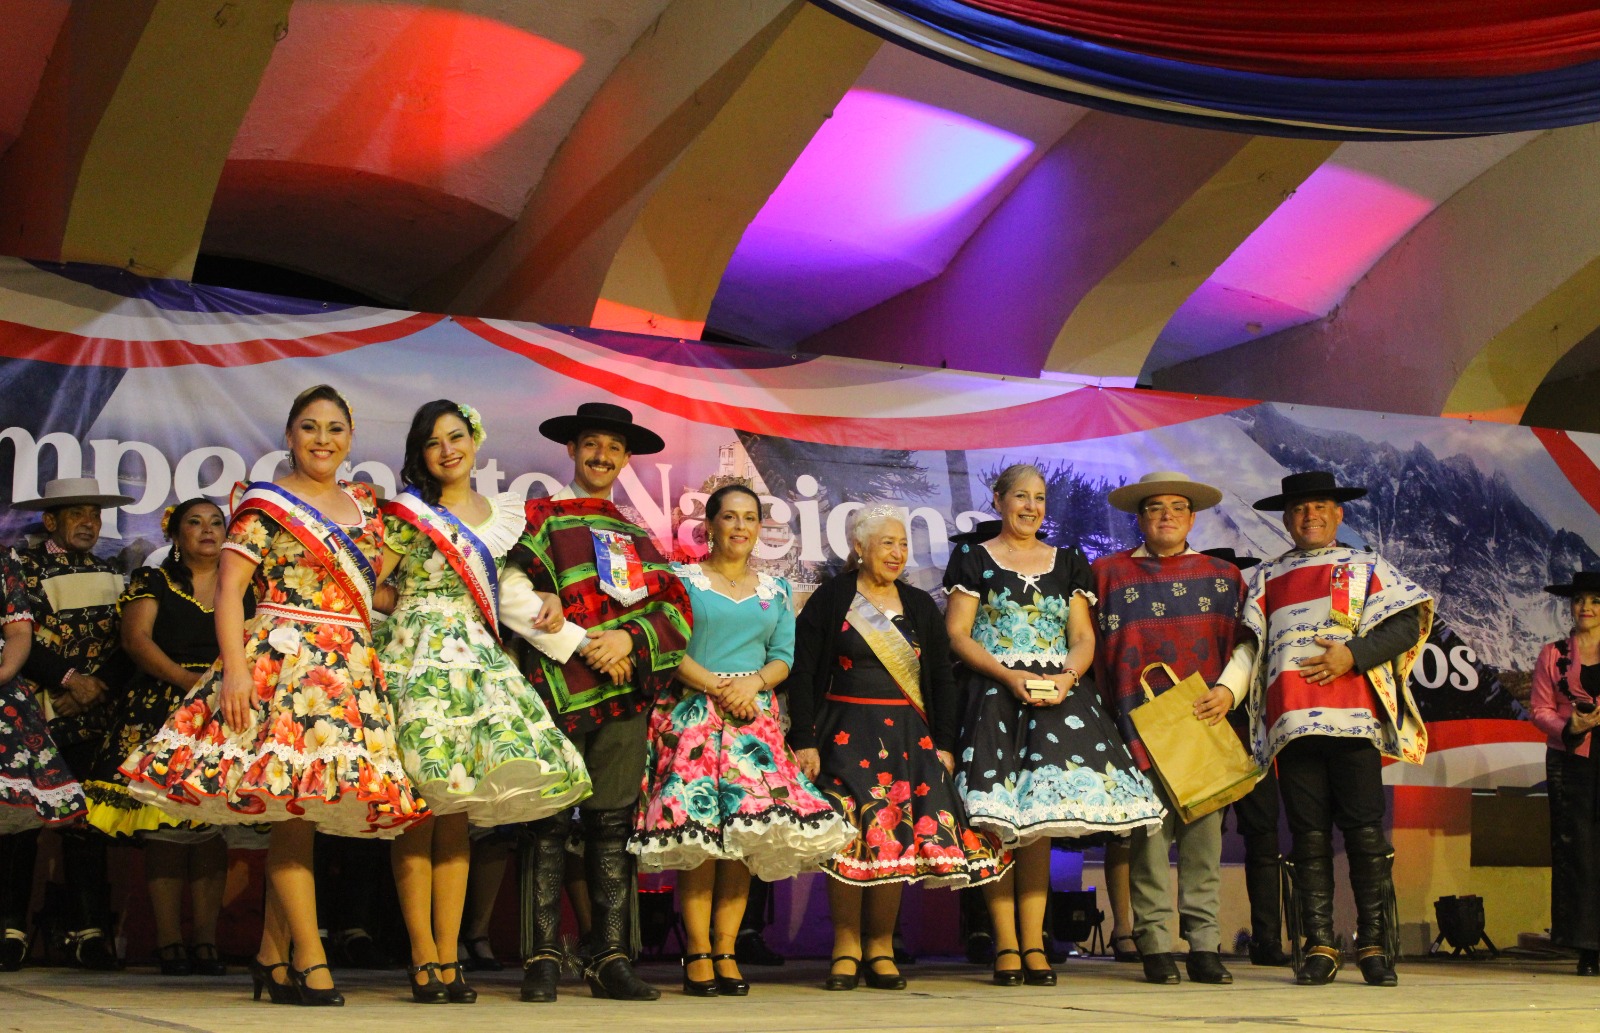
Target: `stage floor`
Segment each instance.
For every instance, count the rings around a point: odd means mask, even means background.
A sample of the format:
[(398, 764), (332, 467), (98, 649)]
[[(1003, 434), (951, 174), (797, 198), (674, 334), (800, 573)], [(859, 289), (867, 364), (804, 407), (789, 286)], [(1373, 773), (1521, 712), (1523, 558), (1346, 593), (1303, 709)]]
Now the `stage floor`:
[(824, 993), (818, 987), (826, 968), (822, 962), (801, 962), (774, 969), (747, 968), (758, 981), (747, 999), (690, 1000), (675, 989), (676, 966), (644, 965), (640, 972), (666, 991), (658, 1003), (622, 1004), (595, 1000), (577, 984), (565, 985), (563, 999), (552, 1005), (523, 1005), (516, 997), (520, 972), (511, 971), (474, 978), (482, 996), (473, 1006), (421, 1006), (408, 1002), (401, 972), (340, 973), (348, 1003), (343, 1009), (301, 1009), (251, 1002), (244, 974), (217, 979), (163, 978), (146, 969), (107, 974), (43, 967), (0, 976), (0, 1029), (35, 1033), (159, 1031), (388, 1033), (552, 1028), (569, 1033), (852, 1031), (1066, 1030), (1125, 1033), (1239, 1024), (1255, 1029), (1398, 1031), (1470, 1033), (1515, 1029), (1522, 1033), (1600, 1029), (1600, 981), (1573, 976), (1573, 962), (1501, 958), (1496, 961), (1418, 961), (1402, 965), (1399, 989), (1367, 988), (1351, 964), (1331, 987), (1294, 987), (1287, 969), (1256, 969), (1240, 958), (1230, 966), (1237, 980), (1231, 987), (1145, 985), (1138, 966), (1077, 958), (1062, 966), (1059, 987), (1003, 989), (987, 984), (987, 971), (954, 963), (924, 963), (906, 968), (911, 987), (902, 992)]

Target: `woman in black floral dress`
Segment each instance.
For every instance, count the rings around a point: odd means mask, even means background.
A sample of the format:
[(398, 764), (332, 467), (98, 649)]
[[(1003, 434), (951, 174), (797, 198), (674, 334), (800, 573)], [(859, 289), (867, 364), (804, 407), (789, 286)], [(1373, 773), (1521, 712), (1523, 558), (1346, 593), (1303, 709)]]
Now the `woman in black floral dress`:
[[(157, 958), (163, 975), (219, 975), (225, 972), (216, 948), (216, 925), (226, 877), (227, 851), (220, 827), (194, 824), (132, 797), (118, 769), (126, 757), (159, 730), (218, 656), (213, 607), (219, 561), (227, 527), (220, 507), (201, 496), (178, 504), (168, 515), (162, 528), (173, 547), (161, 566), (135, 569), (120, 601), (122, 647), (138, 669), (115, 701), (111, 726), (85, 790), (89, 801), (88, 822), (117, 839), (137, 837), (144, 848), (144, 870), (156, 928)], [(193, 946), (185, 948), (181, 925), (183, 896), (187, 887), (192, 903)], [(253, 612), (253, 600), (248, 592), (244, 603), (247, 617)]]
[(38, 704), (30, 689), (15, 679), (31, 649), (33, 620), (23, 583), (9, 549), (0, 552), (0, 674), (0, 922), (5, 930), (0, 945), (0, 970), (13, 971), (20, 967), (27, 951), (26, 913), (33, 884), (34, 839), (40, 826), (71, 824), (85, 812), (82, 789), (60, 758)]
[(826, 862), (834, 931), (833, 969), (825, 985), (830, 990), (854, 990), (860, 978), (876, 989), (901, 989), (906, 985), (893, 960), (892, 939), (903, 883), (923, 881), (958, 887), (998, 879), (1008, 863), (998, 857), (993, 839), (968, 829), (950, 778), (960, 718), (942, 616), (929, 594), (897, 580), (907, 561), (907, 534), (898, 509), (881, 505), (863, 512), (851, 532), (859, 564), (818, 588), (797, 620), (796, 662), (790, 680), (792, 725), (789, 736), (798, 763), (858, 831), (857, 837)]

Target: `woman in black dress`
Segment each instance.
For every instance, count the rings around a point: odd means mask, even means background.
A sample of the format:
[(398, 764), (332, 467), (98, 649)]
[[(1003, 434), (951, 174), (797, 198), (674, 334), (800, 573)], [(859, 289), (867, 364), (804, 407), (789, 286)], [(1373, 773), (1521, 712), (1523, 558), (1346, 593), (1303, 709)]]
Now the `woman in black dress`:
[[(219, 827), (193, 825), (132, 797), (118, 768), (129, 753), (157, 732), (218, 655), (213, 606), (222, 543), (227, 535), (222, 509), (201, 496), (176, 505), (162, 526), (172, 548), (160, 566), (137, 568), (119, 602), (122, 646), (138, 669), (123, 691), (87, 791), (90, 823), (113, 837), (136, 837), (144, 849), (145, 875), (154, 917), (158, 960), (163, 975), (221, 975), (225, 971), (216, 947), (216, 926), (226, 878), (227, 849)], [(192, 904), (192, 944), (184, 944), (181, 920), (186, 887)]]
[(959, 715), (942, 616), (929, 594), (898, 581), (908, 556), (907, 536), (900, 509), (876, 505), (862, 513), (851, 530), (856, 564), (817, 589), (797, 620), (796, 662), (789, 680), (792, 722), (789, 738), (799, 764), (857, 830), (857, 837), (825, 863), (834, 931), (833, 966), (825, 988), (852, 991), (862, 978), (875, 989), (902, 989), (906, 982), (894, 964), (892, 941), (903, 883), (922, 881), (958, 887), (997, 879), (1006, 869), (991, 840), (967, 828), (951, 782)]

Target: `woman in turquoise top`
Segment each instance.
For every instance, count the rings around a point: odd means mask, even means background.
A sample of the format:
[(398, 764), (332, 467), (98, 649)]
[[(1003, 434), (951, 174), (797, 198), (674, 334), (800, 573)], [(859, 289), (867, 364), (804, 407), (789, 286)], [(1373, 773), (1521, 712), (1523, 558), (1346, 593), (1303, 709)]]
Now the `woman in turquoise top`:
[(749, 570), (749, 559), (760, 529), (760, 500), (749, 487), (733, 483), (715, 491), (705, 503), (710, 554), (703, 563), (676, 568), (693, 605), (694, 635), (671, 688), (660, 695), (650, 716), (650, 754), (632, 849), (645, 871), (679, 870), (679, 902), (686, 928), (684, 992), (700, 996), (744, 995), (749, 987), (739, 975), (733, 952), (752, 873), (772, 882), (817, 866), (855, 835), (797, 766), (785, 742), (773, 688), (787, 676), (794, 652), (794, 618), (788, 581)]

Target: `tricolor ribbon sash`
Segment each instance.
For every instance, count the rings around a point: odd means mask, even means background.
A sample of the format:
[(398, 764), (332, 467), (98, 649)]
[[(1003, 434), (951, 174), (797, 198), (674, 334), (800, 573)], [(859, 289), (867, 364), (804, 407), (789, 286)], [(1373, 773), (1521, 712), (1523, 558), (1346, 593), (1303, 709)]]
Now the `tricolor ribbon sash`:
[(1371, 564), (1342, 564), (1335, 567), (1331, 575), (1330, 617), (1336, 623), (1353, 633), (1360, 623), (1373, 570)]
[(848, 612), (848, 619), (894, 679), (897, 685), (921, 717), (926, 720), (926, 709), (921, 690), (920, 659), (904, 635), (886, 614), (862, 594), (858, 592)]
[(269, 482), (256, 482), (248, 485), (236, 485), (230, 522), (243, 512), (254, 509), (271, 518), (303, 546), (307, 553), (350, 600), (363, 624), (370, 629), (372, 595), (376, 585), (376, 573), (371, 563), (342, 529), (316, 509), (282, 488)]
[(412, 526), (429, 538), (454, 572), (460, 577), (483, 617), (492, 635), (499, 641), (498, 594), (498, 572), (492, 551), (464, 522), (446, 509), (429, 505), (414, 487), (407, 487), (393, 499), (385, 501), (381, 506), (383, 512)]
[(633, 540), (625, 534), (591, 527), (595, 547), (596, 569), (599, 588), (624, 606), (632, 606), (643, 600), (650, 593), (645, 581), (643, 565)]

